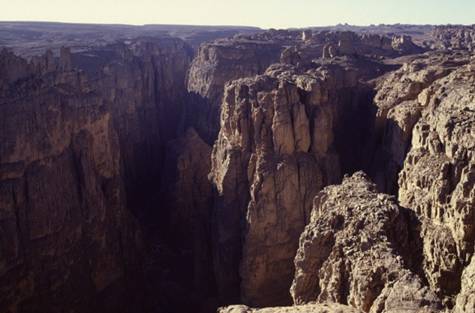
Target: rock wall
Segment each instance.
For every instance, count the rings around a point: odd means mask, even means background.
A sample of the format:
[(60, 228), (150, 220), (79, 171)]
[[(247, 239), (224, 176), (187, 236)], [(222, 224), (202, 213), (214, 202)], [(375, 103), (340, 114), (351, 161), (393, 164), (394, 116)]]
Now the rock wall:
[(453, 302), (453, 297), (460, 291), (463, 268), (468, 265), (473, 254), (475, 235), (474, 227), (475, 213), (475, 161), (474, 157), (475, 119), (472, 83), (474, 79), (473, 64), (461, 67), (444, 78), (437, 81), (429, 88), (425, 110), (414, 128), (411, 147), (399, 178), (399, 200), (402, 206), (413, 209), (423, 221), (424, 255), (424, 267), (427, 278), (433, 290), (442, 296), (446, 296), (448, 302)]
[[(323, 64), (314, 70), (304, 71), (294, 66), (282, 64), (271, 66), (264, 75), (233, 81), (226, 86), (221, 118), (221, 128), (218, 139), (213, 149), (211, 177), (217, 192), (215, 204), (217, 252), (223, 273), (224, 284), (235, 286), (241, 280), (241, 295), (245, 303), (261, 306), (290, 303), (288, 290), (293, 276), (293, 261), (300, 234), (308, 220), (314, 195), (324, 186), (338, 182), (347, 163), (340, 159), (339, 152), (354, 146), (355, 159), (359, 154), (356, 145), (365, 146), (364, 140), (355, 143), (347, 138), (362, 138), (365, 131), (343, 123), (347, 115), (360, 114), (364, 120), (366, 112), (366, 101), (358, 101), (367, 97), (368, 88), (358, 82), (359, 71), (345, 62), (341, 64)], [(236, 272), (240, 260), (240, 275)]]
[(342, 305), (338, 304), (310, 304), (308, 305), (297, 306), (289, 307), (277, 307), (256, 309), (250, 308), (246, 306), (242, 305), (230, 306), (226, 308), (220, 308), (217, 313), (361, 313), (361, 311), (355, 309), (349, 306)]
[[(472, 312), (473, 302), (475, 165), (474, 156), (474, 65), (469, 52), (436, 52), (393, 58), (423, 52), (407, 36), (391, 38), (347, 32), (324, 32), (272, 30), (253, 35), (241, 35), (204, 44), (192, 63), (192, 49), (181, 40), (167, 37), (135, 39), (72, 53), (66, 48), (27, 60), (2, 50), (0, 57), (0, 310), (8, 312), (33, 312), (138, 311), (155, 312), (214, 311), (217, 306), (234, 303), (273, 308), (253, 309), (246, 306), (223, 307), (219, 312), (368, 312), (372, 313), (431, 312)], [(324, 187), (339, 183), (344, 175), (364, 169), (377, 185), (361, 172), (345, 178), (340, 186)], [(398, 197), (377, 193), (375, 188)], [(296, 303), (293, 307), (272, 307)]]
[[(151, 278), (148, 264), (152, 255), (151, 251), (168, 208), (156, 201), (160, 188), (167, 142), (184, 132), (187, 94), (185, 86), (185, 75), (191, 60), (190, 48), (180, 40), (169, 38), (140, 40), (120, 43), (73, 55), (64, 47), (57, 58), (50, 50), (43, 56), (28, 61), (3, 51), (1, 57), (1, 98), (2, 124), (0, 156), (2, 203), (1, 227), (2, 237), (2, 276), (0, 308), (13, 312), (62, 311), (124, 311), (148, 307), (150, 300), (143, 271)], [(142, 284), (143, 292), (138, 291), (137, 284)]]
[[(113, 126), (113, 118), (102, 98), (93, 92), (94, 86), (78, 71), (63, 69), (56, 71), (51, 64), (43, 71), (13, 55), (3, 52), (0, 72), (2, 76), (0, 115), (2, 130), (0, 134), (0, 240), (1, 253), (0, 264), (0, 307), (3, 312), (83, 312), (91, 309), (109, 312), (123, 310), (121, 299), (134, 286), (132, 273), (139, 275), (136, 262), (140, 257), (140, 234), (134, 219), (126, 209), (124, 186), (121, 176), (121, 159), (118, 136)], [(14, 69), (21, 64), (20, 72)]]
[(376, 88), (377, 92), (373, 101), (377, 108), (375, 129), (377, 144), (377, 149), (373, 165), (370, 171), (381, 191), (397, 195), (398, 186), (397, 179), (411, 144), (412, 134), (414, 126), (421, 116), (422, 112), (428, 104), (429, 98), (433, 92), (434, 87), (430, 87), (434, 82), (446, 76), (459, 67), (467, 63), (469, 59), (466, 54), (454, 55), (443, 53), (431, 53), (414, 57), (397, 70), (379, 79)]
[(269, 65), (278, 61), (283, 48), (281, 43), (269, 41), (248, 40), (246, 41), (237, 39), (235, 40), (219, 40), (215, 42), (203, 44), (200, 48), (190, 67), (188, 79), (188, 90), (196, 95), (195, 99), (197, 108), (194, 112), (194, 123), (201, 136), (212, 145), (219, 131), (219, 126), (220, 106), (223, 99), (223, 95), (224, 85), (229, 81), (236, 79), (263, 73)]

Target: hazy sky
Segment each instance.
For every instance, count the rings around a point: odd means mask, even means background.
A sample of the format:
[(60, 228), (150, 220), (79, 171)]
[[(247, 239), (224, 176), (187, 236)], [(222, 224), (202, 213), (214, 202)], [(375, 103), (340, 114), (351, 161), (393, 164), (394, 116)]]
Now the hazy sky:
[(475, 23), (475, 0), (231, 0), (83, 0), (0, 0), (0, 20), (20, 20), (101, 23), (148, 24), (152, 23), (161, 24), (231, 25), (244, 25), (279, 28), (330, 25), (341, 23), (363, 25), (384, 23), (445, 24), (450, 23), (471, 24)]

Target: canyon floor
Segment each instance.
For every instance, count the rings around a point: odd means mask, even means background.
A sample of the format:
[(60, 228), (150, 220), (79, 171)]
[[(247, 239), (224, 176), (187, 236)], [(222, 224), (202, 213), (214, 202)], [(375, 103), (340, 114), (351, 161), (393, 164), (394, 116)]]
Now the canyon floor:
[(232, 27), (161, 25), (133, 26), (11, 22), (0, 22), (0, 312), (11, 313), (138, 313), (308, 313), (475, 313), (475, 26), (385, 25), (363, 27), (340, 25), (332, 27), (284, 30)]

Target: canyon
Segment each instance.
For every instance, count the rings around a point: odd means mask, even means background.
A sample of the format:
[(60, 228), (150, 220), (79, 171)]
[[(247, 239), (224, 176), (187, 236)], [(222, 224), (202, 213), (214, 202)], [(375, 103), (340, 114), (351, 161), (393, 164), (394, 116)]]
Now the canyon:
[(401, 25), (360, 28), (342, 25), (326, 29), (285, 30), (242, 28), (87, 26), (69, 25), (67, 29), (81, 40), (75, 41), (58, 31), (57, 24), (0, 23), (0, 152), (0, 311), (9, 313), (50, 312), (121, 312), (278, 313), (282, 312), (361, 313), (475, 313), (475, 67), (473, 27), (465, 26), (427, 26)]

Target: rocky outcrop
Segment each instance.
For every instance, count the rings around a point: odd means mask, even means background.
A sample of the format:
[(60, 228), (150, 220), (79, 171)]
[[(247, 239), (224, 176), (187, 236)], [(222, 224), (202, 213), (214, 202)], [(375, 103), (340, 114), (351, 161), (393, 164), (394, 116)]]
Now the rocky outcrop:
[(279, 307), (256, 309), (250, 308), (246, 306), (241, 305), (231, 306), (224, 308), (219, 309), (217, 313), (362, 313), (360, 311), (348, 306), (337, 304), (308, 304), (310, 305), (305, 305), (289, 307)]
[[(3, 50), (0, 56), (0, 310), (7, 312), (137, 312), (212, 312), (220, 305), (239, 303), (268, 309), (255, 309), (245, 306), (222, 308), (220, 312), (327, 312), (412, 313), (469, 312), (473, 309), (473, 268), (475, 234), (474, 75), (473, 58), (466, 52), (433, 52), (411, 56), (422, 51), (408, 36), (393, 37), (345, 32), (271, 30), (253, 35), (241, 35), (204, 44), (191, 64), (192, 49), (181, 40), (168, 37), (131, 39), (72, 53), (67, 47), (25, 60)], [(346, 177), (342, 184), (328, 187), (360, 169), (367, 170), (377, 185), (361, 172)], [(377, 193), (376, 187), (392, 196)]]
[(208, 142), (212, 144), (216, 138), (219, 131), (219, 126), (220, 106), (222, 101), (224, 86), (228, 81), (263, 73), (271, 63), (278, 62), (283, 46), (282, 41), (266, 41), (252, 37), (248, 39), (238, 37), (233, 40), (220, 40), (202, 45), (190, 68), (188, 79), (188, 90), (200, 96), (195, 101), (198, 108), (193, 112), (194, 124), (201, 136)]
[(397, 179), (411, 144), (412, 132), (414, 126), (421, 116), (421, 111), (426, 108), (434, 88), (430, 86), (436, 81), (446, 76), (459, 67), (467, 63), (469, 59), (466, 54), (450, 55), (443, 53), (431, 53), (416, 57), (406, 62), (399, 70), (392, 72), (378, 81), (374, 102), (378, 109), (377, 114), (375, 130), (378, 149), (376, 153), (372, 174), (381, 191), (396, 195), (398, 188)]
[(432, 289), (442, 296), (446, 296), (449, 304), (461, 288), (460, 278), (464, 267), (468, 264), (473, 253), (475, 233), (474, 229), (475, 205), (475, 161), (474, 156), (475, 132), (475, 111), (473, 97), (473, 82), (475, 78), (472, 65), (464, 65), (444, 78), (437, 81), (430, 88), (422, 115), (414, 127), (411, 146), (399, 178), (399, 200), (402, 206), (413, 209), (423, 221), (424, 255), (424, 269)]
[(450, 25), (446, 26), (439, 26), (435, 27), (432, 33), (433, 40), (432, 47), (436, 49), (455, 50), (464, 50), (473, 51), (475, 48), (475, 26)]
[(332, 58), (338, 56), (356, 56), (391, 57), (408, 54), (420, 53), (424, 50), (412, 43), (410, 37), (404, 36), (391, 39), (380, 35), (358, 35), (352, 32), (314, 32), (307, 30), (303, 32), (282, 30), (269, 30), (269, 31), (251, 35), (238, 35), (230, 39), (223, 39), (202, 45), (190, 69), (188, 79), (188, 90), (202, 97), (201, 101), (196, 99), (195, 107), (200, 108), (194, 111), (195, 126), (202, 137), (208, 142), (213, 143), (217, 136), (219, 129), (220, 106), (223, 99), (223, 88), (227, 82), (237, 79), (262, 74), (271, 64), (279, 62), (299, 66), (308, 66), (315, 59), (322, 58)]
[[(370, 122), (371, 112), (367, 110), (368, 87), (358, 81), (359, 66), (348, 59), (340, 64), (334, 63), (317, 65), (315, 69), (305, 71), (297, 67), (283, 64), (271, 66), (264, 75), (233, 81), (226, 86), (221, 118), (221, 131), (213, 149), (211, 177), (217, 191), (215, 203), (217, 253), (225, 281), (233, 278), (234, 287), (241, 280), (241, 295), (244, 302), (253, 305), (274, 305), (290, 303), (289, 290), (293, 275), (293, 260), (300, 234), (308, 220), (313, 197), (324, 186), (337, 182), (341, 178), (342, 168), (347, 169), (358, 159), (365, 144), (365, 130), (345, 121), (348, 116), (357, 116)], [(354, 155), (352, 159), (340, 158), (339, 152), (352, 150)], [(240, 278), (237, 271), (240, 258)], [(241, 236), (244, 240), (241, 251)]]
[[(124, 187), (121, 177), (121, 159), (118, 137), (113, 125), (113, 118), (102, 98), (92, 92), (94, 86), (79, 72), (63, 67), (58, 71), (50, 71), (58, 65), (47, 55), (44, 60), (50, 66), (38, 69), (35, 63), (27, 64), (24, 60), (4, 52), (2, 56), (2, 85), (0, 89), (0, 123), (2, 127), (0, 135), (0, 246), (2, 251), (0, 259), (0, 309), (4, 312), (30, 312), (45, 311), (52, 312), (100, 310), (105, 312), (122, 311), (125, 303), (119, 300), (133, 285), (133, 281), (139, 274), (136, 263), (140, 256), (140, 236), (135, 220), (126, 209)], [(21, 71), (15, 71), (19, 63)]]
[(398, 207), (394, 197), (377, 193), (376, 188), (364, 173), (359, 172), (350, 177), (346, 177), (340, 185), (327, 187), (315, 197), (310, 223), (306, 227), (300, 239), (299, 249), (295, 259), (296, 274), (291, 290), (295, 304), (301, 304), (313, 301), (348, 304), (364, 312), (437, 312), (441, 307), (438, 299), (415, 273), (409, 270), (409, 265), (414, 262), (409, 258), (415, 257), (419, 249), (418, 242), (419, 238), (412, 232), (409, 218), (404, 210)]
[(457, 297), (455, 307), (453, 311), (455, 313), (463, 313), (470, 312), (475, 310), (475, 257), (472, 257), (472, 260), (469, 266), (466, 267), (463, 273), (461, 283), (461, 290)]

